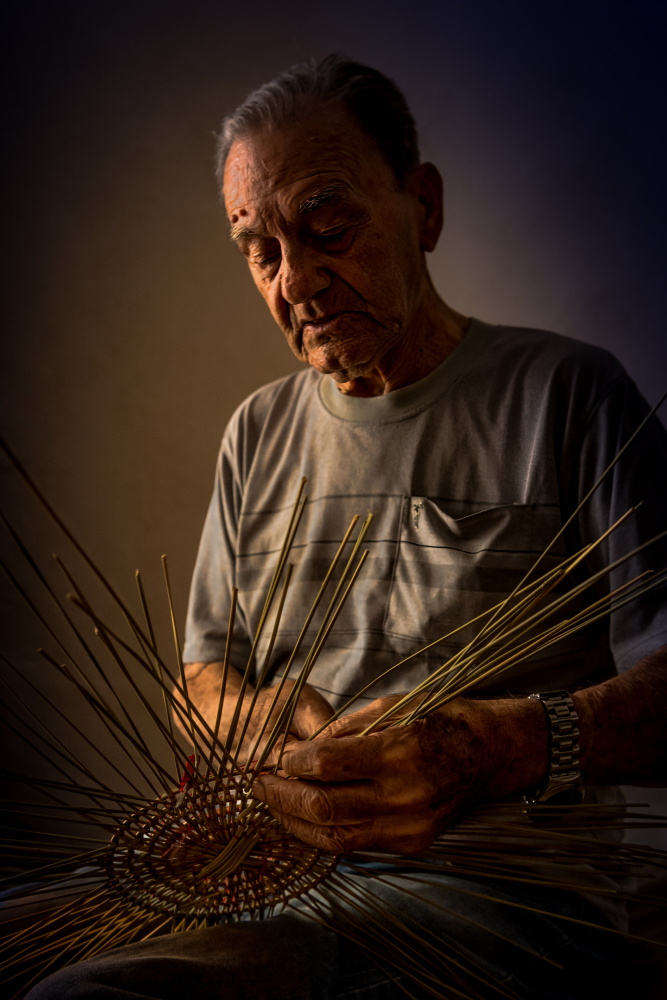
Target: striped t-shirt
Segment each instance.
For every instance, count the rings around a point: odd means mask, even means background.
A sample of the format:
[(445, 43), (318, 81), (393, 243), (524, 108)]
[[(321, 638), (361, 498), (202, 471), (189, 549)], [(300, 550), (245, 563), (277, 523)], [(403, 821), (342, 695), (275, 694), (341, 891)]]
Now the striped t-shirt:
[[(617, 361), (603, 350), (550, 333), (490, 326), (475, 320), (454, 352), (425, 379), (380, 397), (358, 398), (341, 395), (332, 379), (310, 369), (269, 384), (249, 397), (233, 415), (224, 437), (192, 585), (185, 650), (186, 662), (208, 662), (223, 659), (232, 585), (240, 588), (232, 660), (240, 670), (245, 666), (301, 478), (306, 476), (308, 500), (290, 557), (294, 569), (280, 629), (271, 658), (271, 678), (285, 665), (321, 582), (353, 515), (375, 515), (365, 545), (370, 555), (309, 679), (337, 707), (397, 662), (483, 613), (512, 591), (645, 414), (646, 405)], [(666, 591), (644, 598), (482, 685), (479, 694), (581, 688), (627, 668), (667, 640)], [(642, 500), (641, 508), (585, 562), (589, 575), (667, 527), (667, 437), (658, 421), (653, 419), (543, 561), (542, 572), (598, 536), (627, 509)], [(474, 626), (455, 633), (372, 687), (363, 699), (412, 688), (474, 636)], [(613, 575), (613, 586), (645, 569), (667, 567), (667, 546), (650, 548)], [(257, 649), (260, 668), (271, 634), (270, 619)], [(293, 669), (297, 669), (320, 622), (317, 615)], [(602, 580), (587, 599), (594, 600), (608, 584)]]

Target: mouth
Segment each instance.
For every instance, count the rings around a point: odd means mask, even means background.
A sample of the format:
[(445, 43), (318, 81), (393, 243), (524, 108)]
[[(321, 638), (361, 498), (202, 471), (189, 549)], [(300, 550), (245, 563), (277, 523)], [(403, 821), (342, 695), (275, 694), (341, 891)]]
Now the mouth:
[(295, 325), (297, 350), (297, 356), (323, 374), (330, 374), (356, 366), (360, 349), (364, 353), (362, 345), (368, 337), (368, 322), (371, 318), (367, 310), (351, 309), (343, 309), (315, 318), (298, 319)]
[(335, 312), (321, 318), (313, 320), (305, 320), (300, 325), (300, 330), (302, 337), (305, 332), (311, 335), (327, 334), (334, 331), (341, 317), (350, 314), (342, 310), (341, 312)]
[(298, 328), (298, 335), (302, 343), (307, 342), (315, 346), (334, 339), (348, 339), (359, 334), (351, 324), (362, 319), (368, 319), (368, 312), (360, 310), (341, 310), (316, 319), (308, 319), (300, 321)]

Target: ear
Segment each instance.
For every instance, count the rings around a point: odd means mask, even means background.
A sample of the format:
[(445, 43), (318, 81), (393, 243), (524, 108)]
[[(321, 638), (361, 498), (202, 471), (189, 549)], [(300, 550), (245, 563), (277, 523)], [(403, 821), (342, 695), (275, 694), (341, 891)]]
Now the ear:
[(420, 165), (415, 172), (413, 179), (415, 186), (415, 191), (420, 207), (420, 227), (419, 232), (421, 249), (426, 252), (430, 252), (435, 248), (442, 230), (444, 220), (443, 203), (443, 180), (435, 165), (427, 162)]

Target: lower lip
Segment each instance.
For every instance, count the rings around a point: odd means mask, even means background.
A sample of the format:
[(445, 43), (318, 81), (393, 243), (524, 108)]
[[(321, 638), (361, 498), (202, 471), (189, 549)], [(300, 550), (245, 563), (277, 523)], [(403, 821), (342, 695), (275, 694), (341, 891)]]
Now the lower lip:
[(303, 328), (303, 333), (316, 334), (325, 334), (336, 329), (340, 324), (340, 322), (348, 313), (339, 313), (320, 321), (312, 321), (304, 323)]

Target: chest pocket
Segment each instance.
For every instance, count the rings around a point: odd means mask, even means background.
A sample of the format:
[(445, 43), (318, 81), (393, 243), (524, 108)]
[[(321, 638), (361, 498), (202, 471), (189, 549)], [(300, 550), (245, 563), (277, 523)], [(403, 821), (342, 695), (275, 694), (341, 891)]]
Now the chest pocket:
[[(547, 527), (546, 538), (534, 543), (535, 507), (516, 504), (497, 506), (455, 516), (433, 501), (424, 497), (406, 497), (404, 501), (391, 585), (384, 623), (385, 631), (426, 642), (444, 636), (494, 606), (511, 592), (534, 562), (553, 533)], [(472, 638), (479, 626), (472, 626), (458, 632), (446, 645), (457, 648)]]

